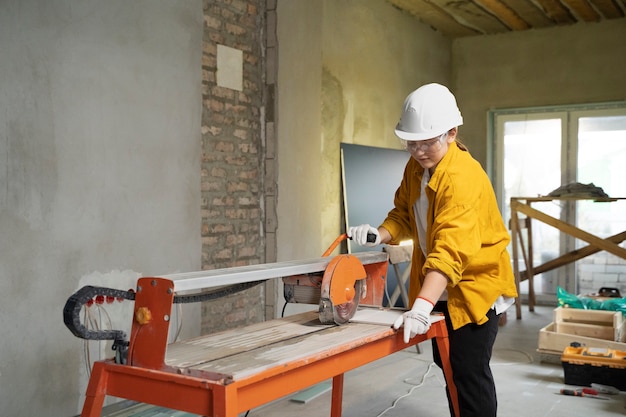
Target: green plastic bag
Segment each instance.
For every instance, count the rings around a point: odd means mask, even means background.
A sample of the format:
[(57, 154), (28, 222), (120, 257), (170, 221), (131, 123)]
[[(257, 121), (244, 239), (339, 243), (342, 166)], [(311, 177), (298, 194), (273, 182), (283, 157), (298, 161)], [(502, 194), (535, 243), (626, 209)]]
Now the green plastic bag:
[(621, 312), (626, 317), (626, 298), (610, 298), (603, 300), (599, 300), (589, 297), (577, 296), (566, 291), (561, 287), (557, 285), (557, 295), (558, 305), (562, 307), (596, 310), (617, 311)]

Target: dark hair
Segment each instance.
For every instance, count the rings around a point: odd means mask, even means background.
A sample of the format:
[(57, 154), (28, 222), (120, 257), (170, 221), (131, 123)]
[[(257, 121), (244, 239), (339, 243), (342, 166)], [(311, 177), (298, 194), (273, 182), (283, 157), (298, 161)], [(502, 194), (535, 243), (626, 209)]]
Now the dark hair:
[(469, 151), (469, 150), (466, 145), (462, 142), (458, 136), (455, 139), (455, 141), (460, 149), (464, 151)]

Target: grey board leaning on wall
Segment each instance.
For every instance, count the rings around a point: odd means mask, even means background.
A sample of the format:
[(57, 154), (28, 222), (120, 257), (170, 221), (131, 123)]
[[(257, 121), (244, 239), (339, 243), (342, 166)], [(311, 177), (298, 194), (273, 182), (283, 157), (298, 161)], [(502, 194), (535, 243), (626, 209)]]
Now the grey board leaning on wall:
[[(393, 207), (393, 201), (395, 193), (400, 183), (409, 154), (402, 150), (381, 148), (353, 144), (341, 143), (343, 194), (343, 200), (345, 209), (346, 227), (367, 223), (375, 227), (382, 223), (388, 213)], [(397, 284), (397, 277), (390, 264), (387, 275), (387, 294), (384, 303), (388, 305), (388, 295), (391, 295)], [(372, 250), (377, 251), (383, 250), (383, 244), (372, 248), (362, 247), (348, 240), (348, 252), (353, 253)], [(398, 298), (395, 307), (403, 307), (402, 299)]]

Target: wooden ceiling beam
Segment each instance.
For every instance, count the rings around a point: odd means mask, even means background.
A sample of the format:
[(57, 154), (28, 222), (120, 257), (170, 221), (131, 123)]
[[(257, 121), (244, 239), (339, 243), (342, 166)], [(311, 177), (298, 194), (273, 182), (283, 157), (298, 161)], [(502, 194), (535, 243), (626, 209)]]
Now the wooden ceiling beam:
[(589, 4), (587, 0), (563, 0), (567, 7), (568, 7), (579, 17), (586, 22), (592, 22), (599, 21), (601, 17), (599, 13)]
[(545, 14), (557, 24), (566, 24), (575, 23), (575, 19), (568, 9), (558, 0), (535, 0), (537, 4), (545, 13)]
[(499, 33), (510, 29), (491, 13), (485, 13), (485, 10), (478, 5), (474, 0), (425, 0), (452, 16), (456, 21), (465, 26), (476, 29), (480, 33), (488, 34)]
[(618, 3), (614, 0), (593, 0), (593, 4), (598, 10), (605, 18), (610, 19), (620, 18), (625, 16), (624, 12)]
[(549, 19), (537, 4), (530, 0), (501, 0), (510, 8), (514, 10), (520, 17), (529, 24), (531, 28), (540, 28), (553, 26), (554, 22), (550, 19)]
[(395, 7), (407, 13), (446, 36), (452, 38), (477, 35), (503, 33), (534, 28), (546, 28), (574, 24), (580, 22), (595, 22), (611, 19), (626, 19), (626, 0), (385, 0)]
[(530, 28), (530, 25), (517, 14), (514, 10), (504, 3), (499, 0), (474, 0), (475, 3), (493, 15), (509, 28), (513, 30), (525, 30)]
[(401, 10), (407, 12), (424, 23), (436, 29), (446, 36), (452, 37), (463, 36), (467, 36), (481, 34), (482, 32), (474, 28), (462, 24), (456, 20), (448, 13), (436, 5), (427, 0), (386, 0), (391, 4)]

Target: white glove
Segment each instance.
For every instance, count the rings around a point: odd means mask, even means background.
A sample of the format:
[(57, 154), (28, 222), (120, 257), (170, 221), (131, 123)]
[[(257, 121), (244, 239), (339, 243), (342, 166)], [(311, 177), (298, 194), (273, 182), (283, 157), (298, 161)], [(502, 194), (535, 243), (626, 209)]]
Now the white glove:
[(403, 325), (404, 325), (404, 342), (408, 343), (410, 339), (419, 334), (423, 334), (427, 332), (431, 326), (430, 319), (430, 314), (434, 306), (428, 299), (418, 297), (415, 302), (411, 310), (406, 312), (401, 316), (397, 318), (393, 325), (394, 329), (397, 329)]
[[(377, 229), (373, 227), (368, 224), (365, 224), (353, 227), (350, 227), (347, 232), (347, 236), (353, 240), (361, 246), (373, 247), (379, 245), (381, 242), (381, 238), (379, 233)], [(368, 240), (368, 234), (373, 236)]]

